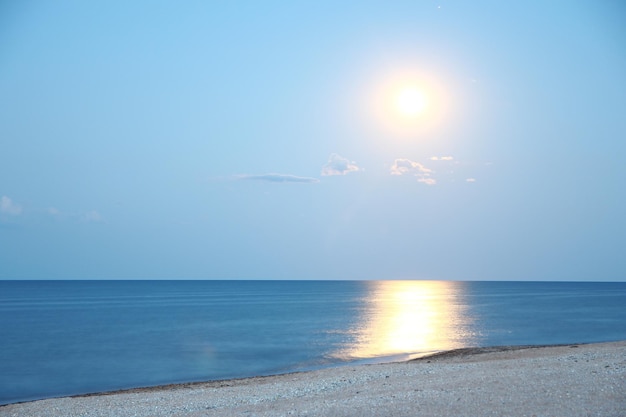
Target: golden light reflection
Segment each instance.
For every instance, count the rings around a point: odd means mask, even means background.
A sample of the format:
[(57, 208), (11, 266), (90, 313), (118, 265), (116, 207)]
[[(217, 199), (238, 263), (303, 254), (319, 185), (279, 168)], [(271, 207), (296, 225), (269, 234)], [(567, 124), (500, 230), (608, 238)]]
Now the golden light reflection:
[(354, 343), (339, 352), (337, 356), (346, 359), (368, 358), (404, 354), (416, 354), (457, 348), (471, 344), (471, 335), (468, 330), (470, 321), (466, 314), (462, 299), (462, 283), (435, 281), (380, 281), (371, 283), (372, 287), (363, 312), (362, 325), (355, 330), (356, 335)]

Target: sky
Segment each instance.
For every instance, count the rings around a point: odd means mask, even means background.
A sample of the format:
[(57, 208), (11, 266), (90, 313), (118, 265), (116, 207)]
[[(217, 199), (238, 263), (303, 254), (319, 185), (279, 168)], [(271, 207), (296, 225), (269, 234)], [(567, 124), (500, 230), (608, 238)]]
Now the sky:
[(318, 279), (549, 280), (626, 281), (626, 6), (618, 1), (303, 1), (30, 1), (0, 2), (0, 279)]

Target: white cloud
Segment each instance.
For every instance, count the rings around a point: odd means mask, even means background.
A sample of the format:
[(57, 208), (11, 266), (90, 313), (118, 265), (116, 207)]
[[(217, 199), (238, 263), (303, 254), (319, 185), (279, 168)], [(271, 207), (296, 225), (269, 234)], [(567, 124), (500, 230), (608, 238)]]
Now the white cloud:
[(10, 198), (6, 196), (2, 196), (0, 200), (0, 213), (5, 213), (11, 215), (20, 215), (22, 212), (22, 207), (14, 202)]
[(289, 174), (285, 174), (269, 173), (270, 174), (254, 175), (241, 175), (237, 176), (238, 179), (245, 180), (253, 180), (275, 182), (285, 182), (308, 183), (316, 183), (320, 181), (316, 178), (308, 177), (301, 177)]
[(454, 157), (450, 156), (444, 156), (440, 157), (434, 156), (430, 158), (430, 160), (435, 161), (450, 161), (454, 160)]
[(427, 185), (434, 185), (436, 184), (436, 180), (432, 178), (418, 178), (417, 181), (421, 183), (423, 183)]
[(422, 164), (405, 158), (397, 158), (394, 162), (390, 169), (390, 174), (399, 176), (404, 175), (411, 175), (417, 177), (417, 181), (428, 185), (432, 185), (436, 184), (436, 180), (430, 176), (434, 172)]
[(476, 182), (476, 179), (474, 178), (468, 178), (467, 177), (466, 182)]
[(416, 174), (422, 174), (424, 175), (432, 173), (432, 170), (417, 162), (413, 161), (409, 159), (401, 158), (397, 158), (394, 162), (389, 172), (393, 175)]
[(103, 221), (102, 217), (99, 212), (95, 210), (92, 210), (85, 213), (81, 216), (81, 220), (85, 222), (101, 222)]
[(360, 171), (363, 169), (358, 167), (354, 161), (351, 161), (335, 153), (334, 153), (329, 156), (328, 162), (322, 167), (321, 175), (326, 176), (342, 175), (346, 175), (347, 173)]
[[(105, 222), (102, 216), (97, 210), (92, 210), (82, 213), (78, 212), (72, 213), (65, 213), (54, 207), (51, 206), (45, 209), (31, 208), (27, 213), (32, 216), (35, 213), (40, 213), (45, 214), (58, 220), (70, 220), (87, 223), (96, 223)], [(16, 203), (10, 198), (6, 196), (2, 196), (0, 199), (0, 215), (8, 215), (17, 216), (23, 214), (23, 209), (20, 205)]]

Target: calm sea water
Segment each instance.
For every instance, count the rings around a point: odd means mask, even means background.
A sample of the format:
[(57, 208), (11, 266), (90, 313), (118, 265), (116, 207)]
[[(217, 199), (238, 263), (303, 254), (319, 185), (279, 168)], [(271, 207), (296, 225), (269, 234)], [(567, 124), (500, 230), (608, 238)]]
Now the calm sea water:
[(372, 282), (338, 281), (0, 281), (0, 404), (48, 397), (178, 382), (232, 378), (333, 366), (356, 361), (385, 361), (433, 351), (470, 346), (598, 342), (626, 339), (626, 283), (384, 281)]

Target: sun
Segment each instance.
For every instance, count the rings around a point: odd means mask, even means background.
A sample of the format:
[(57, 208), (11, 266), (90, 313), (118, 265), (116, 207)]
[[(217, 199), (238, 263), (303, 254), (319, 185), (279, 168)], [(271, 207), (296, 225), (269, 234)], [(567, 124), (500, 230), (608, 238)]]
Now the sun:
[(395, 106), (397, 111), (403, 116), (412, 117), (422, 114), (428, 106), (428, 101), (426, 95), (419, 89), (411, 86), (400, 89), (395, 98)]
[(435, 137), (448, 127), (445, 121), (449, 119), (451, 112), (452, 97), (449, 92), (450, 88), (449, 80), (441, 75), (434, 72), (415, 70), (397, 70), (399, 71), (382, 72), (367, 80), (371, 87), (362, 89), (369, 95), (362, 102), (366, 104), (367, 123), (384, 134), (385, 138), (420, 140)]

